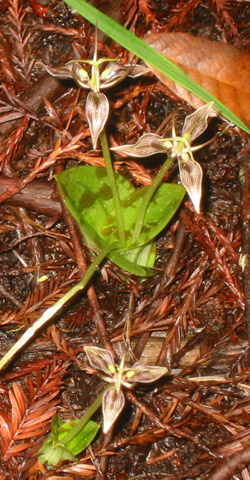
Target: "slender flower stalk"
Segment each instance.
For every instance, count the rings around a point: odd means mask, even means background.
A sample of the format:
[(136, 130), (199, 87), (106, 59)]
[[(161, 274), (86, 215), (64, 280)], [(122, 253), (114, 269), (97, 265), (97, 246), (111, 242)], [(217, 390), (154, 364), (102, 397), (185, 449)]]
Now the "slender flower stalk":
[(102, 392), (89, 407), (85, 413), (78, 422), (67, 434), (61, 441), (61, 443), (65, 445), (73, 439), (85, 426), (88, 422), (93, 416), (99, 408), (101, 406), (104, 392)]
[(141, 206), (134, 229), (132, 240), (134, 244), (139, 237), (143, 226), (144, 220), (148, 206), (154, 194), (159, 186), (163, 180), (167, 172), (171, 166), (174, 160), (174, 158), (170, 156), (166, 160), (157, 174), (154, 178), (151, 184), (147, 189), (145, 194), (142, 199)]
[(121, 247), (125, 247), (126, 243), (125, 235), (123, 218), (119, 194), (116, 181), (115, 180), (115, 175), (111, 160), (109, 148), (106, 133), (104, 128), (100, 134), (100, 138), (103, 154), (105, 161), (105, 165), (106, 169), (109, 179), (110, 186), (112, 193), (114, 205), (115, 215), (118, 233), (119, 235), (119, 239)]

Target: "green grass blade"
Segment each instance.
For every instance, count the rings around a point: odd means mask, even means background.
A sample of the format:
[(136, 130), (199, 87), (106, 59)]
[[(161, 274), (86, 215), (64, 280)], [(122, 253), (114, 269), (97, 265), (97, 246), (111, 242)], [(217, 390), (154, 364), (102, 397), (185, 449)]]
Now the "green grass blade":
[(108, 35), (112, 39), (144, 61), (160, 71), (174, 81), (202, 99), (203, 101), (208, 102), (213, 101), (215, 109), (226, 118), (246, 132), (250, 134), (250, 129), (234, 114), (221, 102), (194, 81), (189, 78), (183, 71), (159, 52), (155, 50), (140, 39), (103, 13), (88, 3), (84, 0), (63, 0), (69, 5), (74, 8), (77, 12), (94, 25), (98, 25), (98, 28)]

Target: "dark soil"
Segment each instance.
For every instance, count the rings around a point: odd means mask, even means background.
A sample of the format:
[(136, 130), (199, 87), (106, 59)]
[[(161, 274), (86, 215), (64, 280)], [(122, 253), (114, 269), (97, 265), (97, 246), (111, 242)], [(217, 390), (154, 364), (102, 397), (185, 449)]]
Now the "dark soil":
[[(0, 423), (1, 445), (0, 479), (68, 479), (91, 478), (117, 480), (150, 479), (169, 480), (194, 479), (225, 480), (230, 478), (248, 480), (250, 459), (249, 342), (250, 334), (249, 195), (250, 181), (248, 135), (235, 127), (231, 126), (195, 155), (205, 173), (201, 215), (196, 214), (187, 197), (172, 221), (157, 240), (156, 276), (142, 282), (107, 261), (96, 274), (87, 292), (79, 296), (46, 328), (40, 332), (1, 375)], [(1, 354), (5, 354), (27, 327), (78, 281), (91, 261), (91, 256), (68, 212), (62, 207), (53, 176), (65, 168), (82, 164), (104, 165), (101, 150), (93, 151), (84, 108), (87, 92), (70, 81), (60, 81), (45, 74), (35, 62), (41, 61), (50, 66), (61, 65), (74, 58), (92, 58), (94, 38), (94, 28), (61, 1), (45, 0), (2, 0), (0, 7), (0, 70), (2, 86), (0, 101), (0, 156), (1, 164), (0, 187), (1, 208), (0, 241), (0, 264)], [(170, 374), (152, 385), (140, 385), (127, 393), (126, 407), (111, 433), (99, 435), (88, 450), (79, 455), (77, 462), (65, 462), (50, 470), (39, 463), (37, 453), (50, 429), (51, 416), (57, 412), (64, 421), (79, 418), (101, 390), (103, 383), (89, 367), (83, 348), (87, 344), (95, 344), (105, 348), (126, 349), (123, 342), (126, 325), (134, 355), (148, 364), (167, 365)], [(100, 1), (95, 4), (140, 36), (151, 30), (186, 31), (215, 40), (226, 41), (249, 52), (249, 1), (186, 1), (130, 0), (124, 2)], [(170, 137), (173, 117), (179, 132), (186, 115), (192, 113), (192, 108), (174, 95), (152, 75), (124, 81), (109, 92), (112, 113), (109, 120), (108, 133), (111, 145), (134, 143), (143, 132), (155, 131), (167, 117), (163, 135)], [(138, 162), (115, 154), (114, 167), (138, 186), (149, 184), (164, 159), (160, 156)], [(128, 53), (100, 33), (100, 55), (125, 58)], [(210, 122), (204, 141), (223, 131), (227, 124), (220, 118)], [(101, 411), (94, 419), (102, 423)], [(176, 179), (179, 171), (174, 170), (171, 175)]]

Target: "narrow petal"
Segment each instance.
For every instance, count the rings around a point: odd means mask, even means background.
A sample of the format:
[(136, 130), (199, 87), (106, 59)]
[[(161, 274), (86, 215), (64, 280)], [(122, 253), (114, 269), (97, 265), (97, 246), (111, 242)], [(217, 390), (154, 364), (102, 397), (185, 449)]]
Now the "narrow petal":
[(164, 375), (168, 373), (168, 369), (166, 367), (156, 366), (150, 366), (144, 365), (139, 362), (136, 362), (130, 370), (128, 370), (124, 379), (126, 382), (130, 383), (134, 383), (138, 382), (143, 383), (149, 383), (153, 382), (157, 380)]
[(87, 356), (89, 362), (91, 366), (106, 373), (109, 377), (111, 375), (112, 371), (114, 368), (114, 359), (112, 353), (108, 350), (93, 346), (86, 346), (85, 345), (84, 350)]
[(197, 213), (200, 213), (200, 203), (202, 191), (202, 180), (203, 174), (202, 169), (199, 164), (199, 163), (189, 157), (184, 160), (179, 158), (179, 164), (180, 176), (181, 182), (187, 191), (190, 198), (194, 206)]
[(106, 390), (103, 396), (102, 404), (103, 416), (103, 433), (107, 433), (111, 427), (115, 422), (123, 409), (125, 404), (125, 399), (124, 395), (122, 391), (117, 392), (114, 385)]
[(72, 76), (76, 83), (80, 85), (83, 88), (87, 89), (91, 88), (91, 82), (87, 71), (85, 69), (84, 70), (80, 64), (74, 62), (74, 64), (72, 61)]
[(72, 72), (71, 74), (72, 67), (69, 63), (64, 65), (64, 66), (59, 67), (55, 67), (53, 68), (46, 65), (42, 62), (39, 61), (35, 64), (45, 69), (51, 76), (58, 77), (63, 79), (72, 78)]
[(105, 69), (101, 74), (100, 78), (101, 84), (101, 88), (109, 88), (119, 83), (124, 80), (128, 76), (134, 78), (138, 77), (145, 74), (149, 72), (149, 69), (144, 65), (138, 65), (128, 64), (122, 65), (119, 63), (114, 61), (109, 63)]
[(86, 104), (86, 115), (90, 129), (91, 136), (94, 150), (96, 147), (98, 138), (104, 127), (106, 123), (108, 117), (109, 111), (109, 103), (107, 98), (105, 94), (101, 93), (90, 92), (87, 97)]
[(119, 153), (124, 153), (131, 156), (139, 158), (150, 156), (156, 154), (161, 153), (166, 150), (156, 143), (162, 139), (158, 134), (149, 133), (141, 136), (135, 144), (120, 146), (111, 148), (111, 150), (115, 151)]
[(128, 76), (132, 68), (131, 66), (126, 65), (122, 65), (116, 62), (110, 62), (100, 75), (101, 88), (109, 88), (119, 83)]
[(146, 65), (140, 64), (136, 64), (138, 65), (132, 65), (132, 68), (130, 72), (129, 73), (129, 77), (136, 78), (140, 76), (144, 75), (150, 72), (150, 70)]
[(205, 131), (207, 127), (208, 121), (208, 117), (214, 113), (213, 106), (213, 102), (209, 102), (209, 103), (199, 108), (194, 112), (186, 117), (184, 123), (182, 133), (183, 137), (185, 135), (190, 143), (191, 143)]

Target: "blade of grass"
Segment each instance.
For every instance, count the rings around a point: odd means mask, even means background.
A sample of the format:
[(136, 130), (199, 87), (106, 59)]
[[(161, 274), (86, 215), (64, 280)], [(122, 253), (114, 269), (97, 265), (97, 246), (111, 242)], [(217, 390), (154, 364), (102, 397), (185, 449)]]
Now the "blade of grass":
[(140, 39), (103, 13), (88, 3), (84, 0), (63, 0), (69, 5), (74, 8), (77, 12), (94, 25), (98, 25), (98, 28), (108, 35), (112, 39), (144, 61), (160, 71), (174, 81), (202, 99), (203, 101), (208, 102), (213, 101), (215, 109), (226, 118), (246, 132), (250, 134), (250, 129), (234, 114), (221, 102), (194, 81), (189, 78), (183, 71), (159, 52), (155, 50)]

